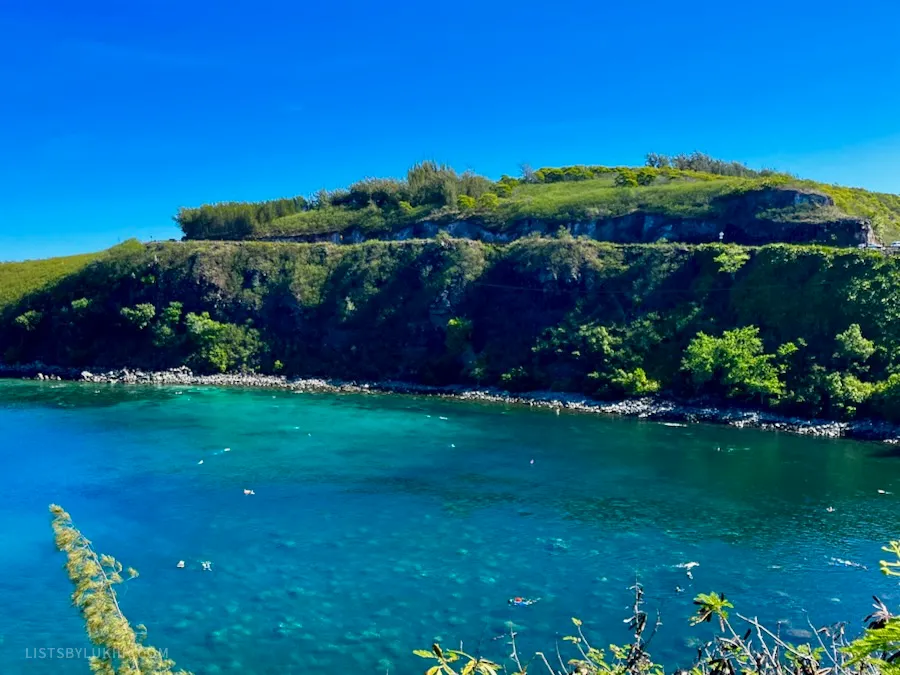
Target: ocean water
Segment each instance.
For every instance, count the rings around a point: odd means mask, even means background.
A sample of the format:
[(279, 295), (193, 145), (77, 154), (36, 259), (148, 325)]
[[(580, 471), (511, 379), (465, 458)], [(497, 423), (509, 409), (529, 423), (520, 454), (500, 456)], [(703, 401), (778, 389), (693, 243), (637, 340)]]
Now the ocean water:
[[(552, 650), (577, 616), (598, 645), (628, 640), (625, 624), (635, 579), (645, 586), (648, 611), (662, 613), (663, 624), (650, 650), (669, 666), (686, 665), (706, 629), (687, 626), (696, 592), (723, 591), (743, 613), (758, 616), (801, 641), (809, 627), (844, 620), (856, 631), (876, 594), (895, 607), (899, 585), (877, 571), (881, 545), (899, 534), (900, 457), (887, 446), (706, 426), (679, 427), (631, 420), (399, 396), (318, 395), (208, 388), (156, 388), (0, 381), (0, 462), (5, 480), (0, 496), (0, 663), (3, 673), (88, 673), (84, 658), (63, 658), (66, 649), (88, 648), (80, 618), (69, 603), (71, 589), (52, 541), (47, 504), (60, 503), (97, 547), (141, 572), (121, 590), (121, 606), (133, 624), (146, 624), (151, 644), (167, 651), (180, 667), (202, 674), (340, 672), (421, 673), (425, 664), (410, 652), (438, 641), (504, 661), (510, 650), (503, 633), (514, 625), (521, 654)], [(541, 599), (530, 607), (509, 607), (513, 595)], [(676, 565), (698, 561), (692, 580)], [(832, 558), (852, 561), (866, 568), (835, 564)]]

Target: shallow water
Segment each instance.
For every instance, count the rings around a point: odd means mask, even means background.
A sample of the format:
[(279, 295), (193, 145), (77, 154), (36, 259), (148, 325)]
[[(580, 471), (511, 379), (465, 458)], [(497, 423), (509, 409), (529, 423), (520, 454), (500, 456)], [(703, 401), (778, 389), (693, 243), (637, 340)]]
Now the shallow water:
[[(875, 592), (893, 606), (900, 599), (896, 583), (877, 573), (881, 545), (897, 533), (900, 459), (883, 446), (708, 426), (673, 427), (654, 423), (410, 397), (291, 394), (286, 392), (0, 381), (0, 462), (7, 479), (0, 500), (0, 602), (0, 662), (4, 673), (88, 673), (86, 661), (38, 649), (86, 648), (81, 621), (69, 604), (70, 587), (52, 542), (46, 506), (60, 502), (96, 545), (142, 573), (122, 591), (121, 605), (131, 621), (149, 626), (149, 642), (195, 673), (422, 672), (424, 663), (410, 653), (437, 640), (503, 660), (509, 649), (499, 637), (515, 622), (521, 653), (549, 650), (578, 615), (599, 644), (627, 640), (628, 590), (637, 577), (647, 590), (648, 609), (661, 611), (664, 622), (651, 650), (669, 666), (686, 665), (705, 630), (687, 627), (694, 593), (722, 591), (743, 611), (782, 625), (782, 631), (807, 631), (806, 611), (818, 625), (843, 619), (858, 629)], [(508, 607), (512, 595), (542, 598), (530, 608)], [(869, 570), (830, 564), (832, 557), (857, 561)], [(692, 582), (676, 564), (697, 561)], [(213, 561), (212, 572), (201, 571), (203, 560)]]

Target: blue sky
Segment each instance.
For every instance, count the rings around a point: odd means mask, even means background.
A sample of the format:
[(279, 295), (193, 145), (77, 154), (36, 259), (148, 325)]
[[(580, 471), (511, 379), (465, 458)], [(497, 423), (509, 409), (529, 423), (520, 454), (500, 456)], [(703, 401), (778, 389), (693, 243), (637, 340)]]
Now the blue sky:
[(150, 0), (146, 2), (6, 0), (0, 7), (0, 149), (0, 261), (98, 250), (130, 237), (163, 239), (180, 236), (170, 219), (179, 206), (222, 200), (255, 200), (339, 187), (367, 175), (401, 175), (410, 163), (430, 157), (492, 176), (517, 173), (520, 164), (543, 165), (640, 163), (646, 151), (673, 153), (699, 150), (724, 158), (789, 170), (812, 178), (900, 193), (900, 51), (895, 48), (900, 2), (828, 3), (791, 0), (724, 3), (720, 1), (566, 2), (344, 2)]

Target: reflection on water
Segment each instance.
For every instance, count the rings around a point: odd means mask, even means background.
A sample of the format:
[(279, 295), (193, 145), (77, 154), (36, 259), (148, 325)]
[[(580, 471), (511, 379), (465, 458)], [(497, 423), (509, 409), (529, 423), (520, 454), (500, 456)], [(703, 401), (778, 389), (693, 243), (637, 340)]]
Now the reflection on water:
[[(139, 569), (142, 577), (128, 586), (121, 603), (131, 620), (149, 625), (151, 641), (195, 673), (304, 672), (314, 669), (418, 673), (422, 666), (409, 652), (437, 640), (478, 646), (502, 660), (502, 644), (491, 640), (512, 622), (519, 627), (522, 651), (550, 648), (575, 614), (604, 642), (624, 640), (628, 590), (636, 576), (645, 585), (650, 608), (662, 611), (665, 624), (654, 645), (671, 667), (692, 655), (685, 647), (705, 634), (687, 626), (693, 593), (723, 591), (746, 611), (796, 631), (806, 628), (806, 611), (820, 623), (848, 618), (857, 627), (874, 592), (895, 604), (897, 586), (876, 573), (881, 544), (895, 535), (896, 498), (877, 491), (900, 492), (900, 462), (880, 446), (703, 426), (674, 427), (642, 422), (393, 396), (298, 395), (287, 392), (0, 382), (0, 460), (12, 479), (0, 498), (0, 529), (4, 534), (0, 598), (18, 609), (0, 621), (0, 653), (5, 673), (84, 672), (84, 664), (23, 659), (27, 646), (83, 646), (82, 627), (68, 604), (69, 589), (51, 544), (46, 504), (59, 501), (100, 547)], [(511, 596), (542, 597), (532, 607), (508, 607)], [(693, 581), (677, 565), (697, 560)], [(832, 558), (854, 561), (870, 569), (832, 564)], [(201, 571), (201, 560), (213, 560), (213, 572)]]

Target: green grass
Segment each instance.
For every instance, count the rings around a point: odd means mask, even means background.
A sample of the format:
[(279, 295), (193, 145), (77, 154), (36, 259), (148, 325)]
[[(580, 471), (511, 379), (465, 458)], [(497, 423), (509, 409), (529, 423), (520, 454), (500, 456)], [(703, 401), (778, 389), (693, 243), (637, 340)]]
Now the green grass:
[[(493, 230), (504, 230), (523, 220), (533, 219), (552, 223), (612, 218), (640, 212), (675, 218), (755, 217), (780, 222), (828, 223), (851, 216), (870, 219), (877, 235), (885, 242), (900, 238), (900, 196), (824, 184), (783, 174), (748, 177), (737, 177), (674, 169), (639, 169), (637, 173), (651, 172), (652, 184), (632, 187), (616, 186), (616, 180), (623, 177), (621, 170), (611, 168), (586, 180), (534, 183), (489, 183), (501, 196), (498, 207), (459, 209), (454, 198), (444, 207), (428, 206), (380, 209), (373, 205), (361, 209), (342, 206), (315, 208), (272, 220), (253, 224), (248, 238), (302, 237), (341, 234), (352, 230), (369, 236), (397, 230), (427, 220), (443, 225), (462, 219), (478, 221)], [(778, 209), (767, 208), (764, 200), (739, 201), (743, 193), (774, 188), (784, 188), (830, 195), (835, 206), (793, 205), (789, 202)]]
[(675, 181), (643, 187), (615, 187), (611, 180), (597, 180), (524, 185), (517, 187), (510, 199), (502, 200), (499, 210), (490, 218), (508, 224), (523, 219), (561, 220), (616, 217), (637, 211), (642, 211), (687, 218), (708, 216), (712, 213), (714, 200), (729, 194), (752, 188), (759, 182), (749, 179), (716, 177), (715, 181)]
[(68, 256), (18, 262), (0, 262), (0, 311), (16, 303), (29, 294), (39, 291), (60, 281), (66, 277), (80, 271), (90, 264), (99, 260), (144, 250), (144, 246), (134, 238), (104, 251)]
[(28, 261), (0, 263), (0, 310), (15, 303), (25, 296), (41, 289), (69, 275), (77, 272), (103, 255), (103, 252)]
[(834, 199), (836, 207), (847, 214), (867, 218), (871, 221), (876, 232), (883, 241), (887, 242), (900, 239), (900, 195), (892, 194), (871, 192), (858, 188), (849, 188), (840, 186), (815, 183), (808, 181), (812, 186), (829, 195)]

